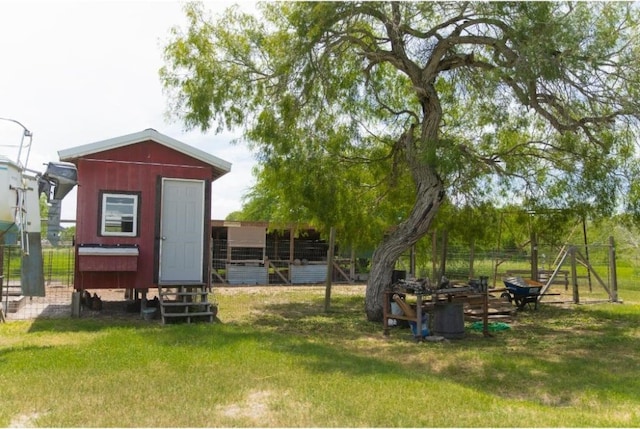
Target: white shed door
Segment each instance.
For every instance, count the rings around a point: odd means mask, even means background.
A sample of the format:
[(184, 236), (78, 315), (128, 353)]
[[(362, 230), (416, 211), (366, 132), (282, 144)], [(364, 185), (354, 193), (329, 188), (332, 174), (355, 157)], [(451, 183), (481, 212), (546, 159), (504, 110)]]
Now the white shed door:
[(205, 185), (204, 181), (194, 180), (168, 179), (164, 178), (162, 182), (160, 259), (159, 278), (159, 284), (202, 283), (204, 233), (203, 229), (204, 217), (204, 195)]

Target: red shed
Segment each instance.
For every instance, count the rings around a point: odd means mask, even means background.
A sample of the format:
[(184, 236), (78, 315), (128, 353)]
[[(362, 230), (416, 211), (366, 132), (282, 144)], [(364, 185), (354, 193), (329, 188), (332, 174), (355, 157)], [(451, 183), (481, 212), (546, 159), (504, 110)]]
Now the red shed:
[(230, 163), (151, 129), (140, 132), (59, 151), (60, 160), (75, 164), (78, 171), (76, 246), (75, 290), (110, 288), (134, 289), (146, 293), (149, 287), (168, 286), (208, 289), (210, 285), (210, 259), (211, 182), (230, 171)]

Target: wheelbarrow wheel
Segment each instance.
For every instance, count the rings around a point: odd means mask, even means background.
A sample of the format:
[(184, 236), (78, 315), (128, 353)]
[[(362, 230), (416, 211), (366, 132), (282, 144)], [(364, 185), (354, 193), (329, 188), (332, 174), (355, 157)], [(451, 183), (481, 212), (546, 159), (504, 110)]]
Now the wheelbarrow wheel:
[(503, 299), (505, 299), (510, 303), (512, 302), (512, 298), (510, 294), (508, 292), (504, 292), (499, 296)]

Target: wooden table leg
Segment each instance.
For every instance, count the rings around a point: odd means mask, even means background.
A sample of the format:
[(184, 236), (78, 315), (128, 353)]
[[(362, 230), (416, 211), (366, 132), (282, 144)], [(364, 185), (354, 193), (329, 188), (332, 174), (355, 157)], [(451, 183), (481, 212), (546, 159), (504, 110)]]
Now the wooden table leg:
[(383, 335), (388, 336), (390, 332), (389, 331), (389, 318), (390, 296), (389, 292), (384, 291), (383, 306)]
[(416, 295), (417, 300), (416, 311), (416, 332), (414, 335), (414, 339), (419, 342), (423, 340), (422, 331), (422, 297), (421, 293)]

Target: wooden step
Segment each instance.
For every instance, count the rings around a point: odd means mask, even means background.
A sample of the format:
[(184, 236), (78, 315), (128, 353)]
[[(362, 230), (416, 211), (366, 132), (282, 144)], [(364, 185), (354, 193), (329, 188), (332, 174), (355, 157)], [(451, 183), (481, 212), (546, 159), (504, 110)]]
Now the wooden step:
[(166, 313), (162, 316), (164, 317), (186, 317), (207, 316), (213, 316), (213, 312), (209, 311), (205, 312), (195, 312), (183, 313), (179, 312), (173, 313)]
[(160, 295), (164, 297), (176, 296), (180, 297), (195, 296), (203, 296), (208, 295), (208, 292), (162, 292)]
[(190, 306), (209, 306), (212, 304), (209, 302), (186, 302), (170, 301), (166, 301), (162, 303), (163, 306), (168, 307)]
[(1, 296), (4, 297), (21, 296), (22, 294), (22, 289), (20, 285), (14, 285), (8, 286), (4, 285), (3, 287), (2, 285), (2, 291)]
[[(159, 286), (158, 289), (162, 322), (165, 323), (169, 320), (183, 321), (189, 323), (199, 321), (204, 317), (211, 323), (214, 318), (214, 314), (211, 310), (211, 303), (207, 301), (209, 291), (206, 287), (189, 285), (179, 286), (174, 285), (166, 287)], [(195, 297), (201, 297), (196, 301), (192, 300)], [(193, 318), (198, 318), (198, 320), (193, 320)], [(196, 291), (193, 289), (201, 289)]]
[(7, 306), (7, 313), (17, 313), (20, 309), (26, 305), (27, 300), (25, 296), (21, 295), (17, 296), (15, 295), (11, 295), (7, 298), (3, 297), (1, 305), (4, 310), (5, 303)]

